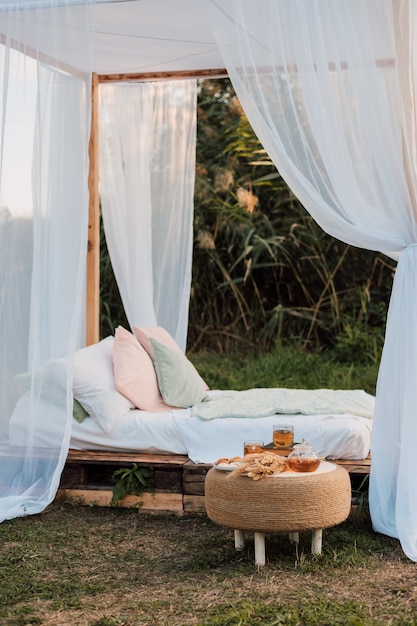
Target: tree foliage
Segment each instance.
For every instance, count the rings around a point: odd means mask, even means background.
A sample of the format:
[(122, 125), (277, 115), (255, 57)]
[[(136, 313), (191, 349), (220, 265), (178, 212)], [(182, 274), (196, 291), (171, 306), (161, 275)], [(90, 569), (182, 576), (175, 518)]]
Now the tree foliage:
[(374, 357), (381, 347), (394, 265), (381, 255), (349, 246), (327, 235), (314, 221), (284, 182), (253, 132), (228, 80), (200, 82), (198, 111), (197, 160), (195, 197), (195, 235), (192, 295), (190, 309), (189, 345), (194, 349), (206, 347), (227, 351), (232, 347), (268, 349), (280, 342), (296, 340), (308, 348), (321, 349), (328, 347), (338, 348), (341, 358), (347, 357), (360, 344), (361, 354)]

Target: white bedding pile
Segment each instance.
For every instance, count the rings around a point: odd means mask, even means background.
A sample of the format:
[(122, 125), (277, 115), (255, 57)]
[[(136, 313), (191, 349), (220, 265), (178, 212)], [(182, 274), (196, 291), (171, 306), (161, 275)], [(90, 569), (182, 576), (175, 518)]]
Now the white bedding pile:
[[(174, 411), (173, 414), (182, 437), (186, 445), (189, 457), (195, 462), (213, 462), (220, 457), (242, 455), (244, 441), (251, 439), (263, 440), (265, 445), (271, 442), (273, 425), (279, 423), (293, 424), (295, 441), (307, 440), (320, 456), (332, 459), (365, 459), (370, 450), (372, 419), (375, 401), (373, 396), (361, 390), (353, 391), (309, 390), (306, 396), (305, 390), (256, 389), (245, 392), (225, 391), (212, 391), (208, 393), (208, 405), (215, 405), (208, 412), (210, 418), (197, 417), (196, 413), (203, 413), (202, 403), (186, 411)], [(247, 395), (257, 398), (258, 408), (253, 407), (255, 412), (259, 417), (239, 417), (239, 409), (247, 408)], [(270, 400), (283, 395), (288, 399), (291, 395), (291, 408), (289, 402), (277, 412), (277, 406)], [(315, 410), (309, 415), (305, 402), (308, 395)], [(274, 413), (265, 414), (266, 407), (275, 408)], [(296, 399), (298, 395), (300, 412), (296, 412)], [(321, 398), (322, 406), (328, 410), (319, 409), (318, 398)], [(280, 412), (290, 408), (291, 412)]]
[(257, 418), (275, 414), (301, 414), (312, 415), (335, 414), (350, 414), (369, 418), (373, 418), (374, 404), (363, 390), (303, 389), (273, 388), (255, 388), (242, 391), (224, 391), (209, 395), (205, 400), (193, 405), (191, 409), (192, 415), (206, 420), (227, 417)]
[(365, 459), (370, 450), (370, 444), (372, 421), (366, 418), (344, 414), (334, 415), (275, 415), (256, 419), (238, 418), (224, 418), (208, 421), (198, 420), (185, 412), (175, 412), (174, 417), (186, 446), (188, 455), (194, 462), (212, 463), (221, 457), (241, 456), (243, 452), (243, 444), (245, 440), (260, 439), (266, 444), (271, 443), (273, 425), (280, 422), (293, 424), (295, 441), (300, 441), (303, 437), (312, 445), (319, 456), (331, 459)]

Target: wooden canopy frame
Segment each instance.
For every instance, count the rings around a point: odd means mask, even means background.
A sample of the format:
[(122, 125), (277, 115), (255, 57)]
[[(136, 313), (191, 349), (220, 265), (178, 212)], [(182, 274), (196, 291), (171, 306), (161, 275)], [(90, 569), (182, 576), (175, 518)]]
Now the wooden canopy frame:
[(133, 74), (117, 74), (99, 75), (93, 72), (91, 88), (91, 126), (89, 146), (89, 174), (88, 178), (89, 202), (88, 234), (86, 276), (86, 346), (99, 342), (100, 316), (100, 210), (99, 187), (99, 83), (115, 82), (176, 80), (206, 78), (224, 78), (228, 76), (227, 69), (214, 69), (206, 70)]
[[(89, 175), (88, 179), (89, 193), (89, 211), (87, 257), (86, 280), (86, 345), (90, 345), (99, 341), (100, 329), (100, 212), (99, 185), (99, 87), (100, 83), (119, 82), (137, 82), (212, 78), (228, 78), (228, 71), (224, 68), (180, 71), (120, 74), (92, 74), (91, 97), (91, 127), (89, 147)], [(392, 59), (376, 59), (377, 66), (383, 68), (392, 66), (394, 62)], [(329, 69), (335, 69), (335, 63), (329, 63)], [(342, 64), (347, 70), (347, 64)]]

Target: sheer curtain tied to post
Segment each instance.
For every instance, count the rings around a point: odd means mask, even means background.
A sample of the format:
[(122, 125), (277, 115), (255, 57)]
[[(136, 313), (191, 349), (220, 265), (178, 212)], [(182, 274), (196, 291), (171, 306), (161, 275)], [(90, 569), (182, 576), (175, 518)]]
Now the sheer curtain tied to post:
[(417, 399), (417, 224), (416, 96), (417, 78), (414, 70), (417, 36), (417, 4), (412, 0), (365, 0), (359, 3), (348, 0), (265, 0), (256, 3), (249, 0), (207, 0), (217, 42), (236, 92), (253, 128), (280, 172), (307, 210), (326, 232), (349, 244), (384, 253), (398, 262), (389, 309), (385, 343), (379, 372), (371, 451), (370, 506), (374, 530), (400, 539), (404, 552), (417, 562), (417, 481), (413, 465), (417, 426), (415, 411)]

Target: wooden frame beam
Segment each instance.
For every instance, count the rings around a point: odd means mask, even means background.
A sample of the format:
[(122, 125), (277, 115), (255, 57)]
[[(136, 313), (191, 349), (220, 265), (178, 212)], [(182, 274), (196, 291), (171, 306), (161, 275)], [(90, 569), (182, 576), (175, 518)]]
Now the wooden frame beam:
[(86, 279), (86, 346), (99, 342), (100, 302), (100, 217), (99, 194), (98, 155), (99, 104), (98, 90), (99, 86), (98, 75), (93, 73), (91, 92), (91, 124), (89, 148), (89, 174), (88, 178), (89, 198), (89, 210)]
[(226, 69), (222, 68), (217, 69), (207, 70), (195, 70), (163, 72), (132, 73), (126, 74), (101, 74), (97, 76), (100, 83), (112, 82), (147, 81), (177, 80), (190, 79), (205, 79), (224, 78), (228, 77), (228, 73)]

